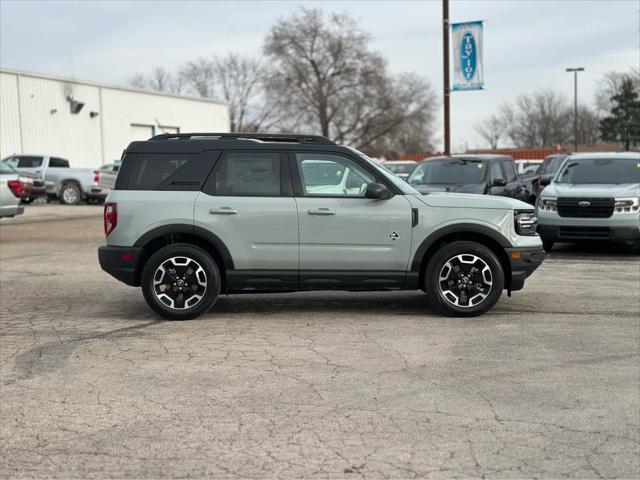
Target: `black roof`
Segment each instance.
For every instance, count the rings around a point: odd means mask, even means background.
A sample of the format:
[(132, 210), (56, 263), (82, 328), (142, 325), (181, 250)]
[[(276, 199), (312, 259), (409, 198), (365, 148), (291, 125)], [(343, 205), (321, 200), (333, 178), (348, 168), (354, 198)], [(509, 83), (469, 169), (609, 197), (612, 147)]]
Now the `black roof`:
[(250, 133), (181, 133), (177, 134), (159, 134), (146, 141), (140, 141), (132, 142), (127, 148), (127, 152), (134, 153), (192, 153), (208, 150), (224, 149), (228, 150), (239, 149), (284, 150), (292, 149), (342, 151), (348, 150), (323, 136), (313, 135), (284, 134)]

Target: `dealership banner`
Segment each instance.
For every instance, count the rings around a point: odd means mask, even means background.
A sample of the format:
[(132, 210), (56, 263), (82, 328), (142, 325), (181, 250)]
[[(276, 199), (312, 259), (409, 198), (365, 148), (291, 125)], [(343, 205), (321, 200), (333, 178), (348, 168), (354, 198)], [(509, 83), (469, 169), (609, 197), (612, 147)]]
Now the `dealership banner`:
[(484, 88), (483, 55), (483, 21), (473, 21), (475, 22), (456, 23), (452, 24), (452, 39), (454, 67), (453, 90), (479, 90)]

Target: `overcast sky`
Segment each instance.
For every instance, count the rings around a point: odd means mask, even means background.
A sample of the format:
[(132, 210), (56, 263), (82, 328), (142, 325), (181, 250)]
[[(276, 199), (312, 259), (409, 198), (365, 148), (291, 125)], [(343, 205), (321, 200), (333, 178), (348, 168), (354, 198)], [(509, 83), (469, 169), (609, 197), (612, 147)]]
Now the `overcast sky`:
[[(300, 4), (349, 13), (372, 35), (372, 48), (384, 54), (393, 72), (414, 71), (428, 78), (439, 96), (442, 89), (441, 1), (271, 2), (212, 2), (132, 1), (40, 2), (0, 0), (0, 63), (2, 67), (74, 77), (79, 79), (124, 84), (133, 73), (146, 71), (156, 64), (174, 68), (195, 57), (234, 51), (259, 56), (265, 34), (276, 18), (295, 11)], [(640, 8), (638, 0), (592, 0), (546, 1), (542, 0), (462, 1), (451, 0), (450, 12), (452, 22), (485, 19), (485, 91), (455, 92), (452, 97), (452, 143), (455, 150), (486, 146), (473, 130), (474, 123), (492, 113), (501, 104), (538, 88), (551, 87), (573, 97), (573, 78), (564, 69), (570, 66), (583, 66), (586, 70), (579, 78), (580, 98), (591, 103), (597, 83), (604, 73), (612, 70), (623, 71), (640, 66)]]

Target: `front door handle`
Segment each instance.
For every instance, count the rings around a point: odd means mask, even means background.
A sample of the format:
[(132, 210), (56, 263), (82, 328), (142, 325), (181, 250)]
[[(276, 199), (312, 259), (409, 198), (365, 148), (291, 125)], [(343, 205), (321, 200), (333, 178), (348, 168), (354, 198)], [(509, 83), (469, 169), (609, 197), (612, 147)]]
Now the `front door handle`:
[(335, 210), (322, 207), (324, 208), (310, 209), (308, 210), (308, 214), (311, 215), (335, 215)]
[(222, 207), (218, 208), (214, 208), (210, 209), (210, 214), (225, 215), (234, 215), (238, 213), (238, 210), (234, 209), (230, 207)]

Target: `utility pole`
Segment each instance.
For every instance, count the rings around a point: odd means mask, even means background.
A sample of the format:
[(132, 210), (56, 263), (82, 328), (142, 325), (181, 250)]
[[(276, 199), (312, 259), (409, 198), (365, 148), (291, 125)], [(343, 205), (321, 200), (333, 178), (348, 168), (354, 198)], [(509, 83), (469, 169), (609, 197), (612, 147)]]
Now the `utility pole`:
[(577, 75), (578, 72), (584, 71), (584, 67), (577, 67), (573, 68), (566, 68), (566, 72), (574, 72), (574, 152), (578, 152), (578, 113)]
[(443, 24), (443, 71), (444, 75), (443, 79), (444, 87), (444, 155), (450, 155), (451, 146), (450, 141), (450, 84), (449, 45), (449, 0), (442, 0)]

